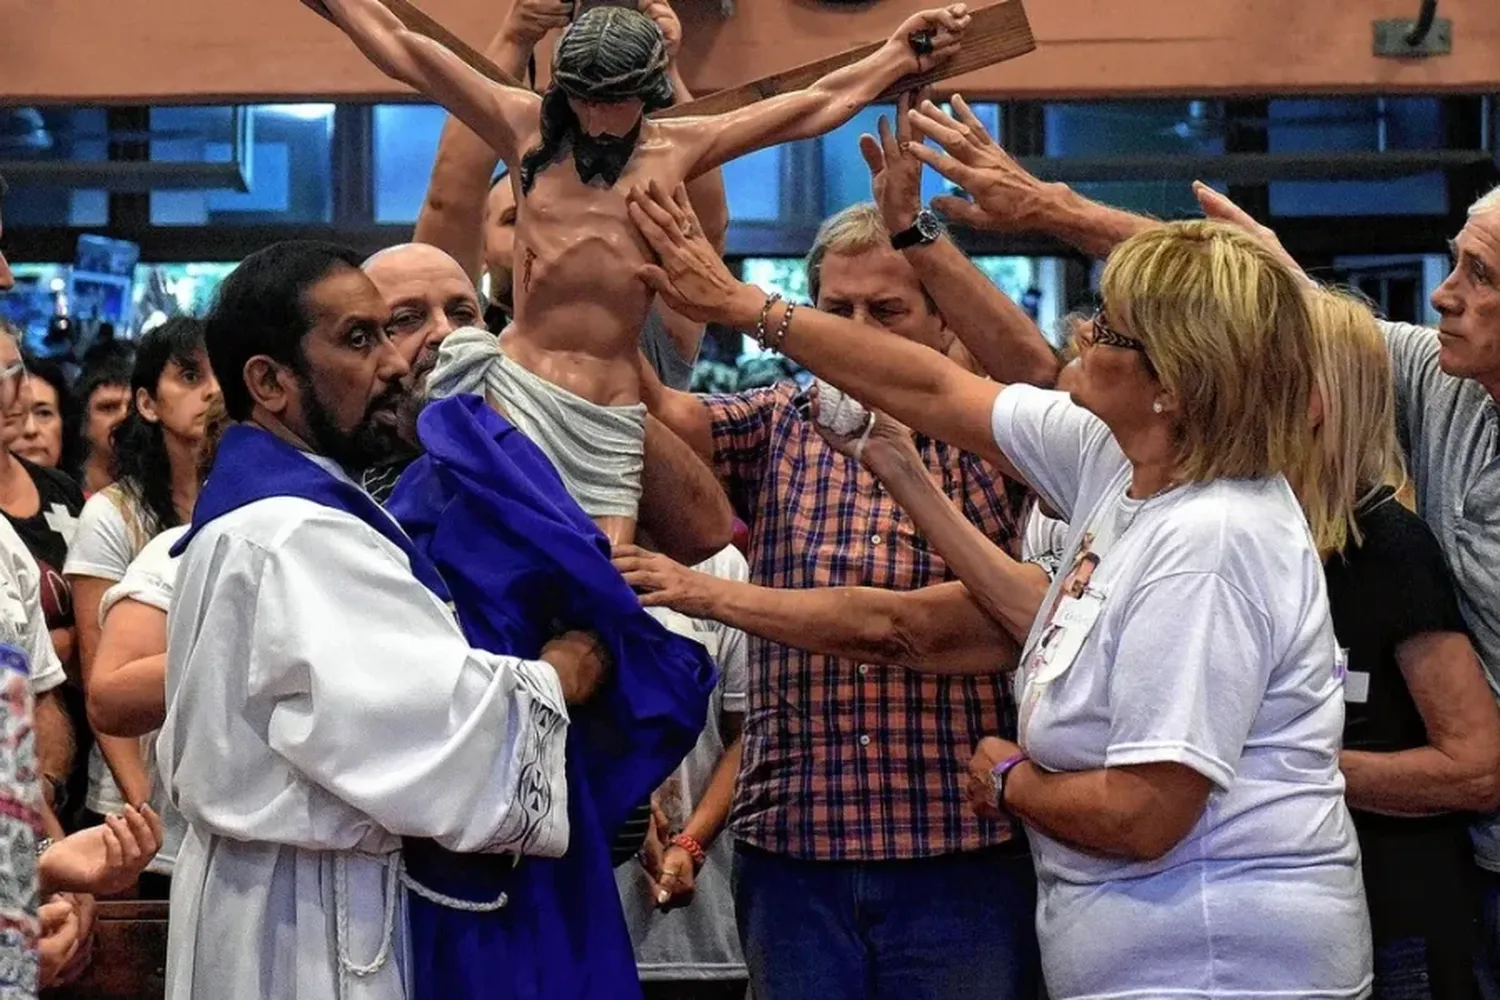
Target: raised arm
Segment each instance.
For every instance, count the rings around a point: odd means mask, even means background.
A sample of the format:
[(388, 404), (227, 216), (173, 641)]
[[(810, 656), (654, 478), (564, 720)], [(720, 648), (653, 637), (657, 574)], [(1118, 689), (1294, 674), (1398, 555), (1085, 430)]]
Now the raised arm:
[[(989, 376), (1001, 382), (1020, 382), (1049, 387), (1055, 380), (1058, 368), (1056, 355), (1030, 317), (982, 272), (946, 233), (930, 244), (914, 244), (903, 251), (946, 323)], [(916, 92), (909, 92), (899, 99), (894, 130), (884, 115), (878, 120), (878, 136), (861, 135), (860, 148), (872, 175), (873, 194), (887, 228), (894, 235), (912, 227), (921, 208), (921, 179), (923, 163), (909, 152), (914, 137), (910, 113), (916, 101)], [(983, 129), (961, 98), (953, 98), (959, 116)]]
[[(706, 118), (685, 119), (670, 125), (674, 136), (680, 135), (691, 151), (687, 177), (695, 177), (722, 164), (765, 147), (822, 135), (846, 123), (859, 111), (907, 75), (925, 71), (956, 54), (969, 18), (965, 4), (959, 3), (909, 16), (885, 44), (866, 58), (829, 73), (805, 89), (763, 100), (724, 114)], [(930, 40), (931, 51), (920, 55), (911, 39), (919, 32)]]
[(731, 542), (733, 533), (733, 513), (728, 499), (709, 466), (699, 455), (664, 423), (649, 415), (646, 422), (644, 464), (642, 474), (642, 501), (639, 514), (640, 528), (658, 548), (682, 562), (695, 565), (715, 555)]
[(332, 19), (375, 66), (388, 76), (411, 87), (446, 108), (479, 135), (507, 162), (515, 162), (536, 125), (540, 99), (528, 90), (508, 87), (488, 80), (439, 43), (408, 28), (378, 0), (322, 0)]
[[(491, 178), (500, 160), (498, 152), (459, 119), (450, 115), (442, 131), (425, 200), (416, 223), (413, 241), (437, 246), (452, 255), (476, 282), (484, 267), (484, 241), (483, 216)], [(497, 66), (517, 79), (524, 78), (529, 56), (548, 31), (565, 26), (572, 10), (569, 0), (516, 0), (502, 28), (484, 52)]]
[(967, 192), (973, 201), (950, 196), (934, 199), (934, 207), (953, 220), (977, 228), (1010, 233), (1039, 233), (1054, 236), (1096, 258), (1104, 258), (1121, 242), (1159, 222), (1088, 200), (1061, 183), (1044, 183), (1027, 171), (995, 142), (956, 94), (952, 100), (961, 118), (952, 117), (927, 100), (907, 115), (916, 131), (940, 144), (942, 152), (915, 140), (908, 148), (909, 153)]
[(1024, 643), (1052, 581), (1042, 566), (1020, 561), (990, 540), (937, 488), (912, 441), (908, 429), (879, 414), (869, 434), (854, 438), (837, 435), (820, 424), (819, 431), (834, 447), (866, 464), (967, 589), (968, 595), (1017, 642)]
[(681, 189), (674, 198), (657, 189), (631, 192), (630, 213), (663, 264), (642, 269), (642, 279), (685, 315), (742, 329), (755, 329), (764, 314), (768, 331), (784, 330), (779, 349), (867, 405), (888, 412), (902, 423), (987, 459), (1012, 479), (1024, 480), (995, 443), (990, 418), (1002, 384), (973, 375), (934, 350), (889, 333), (808, 308), (795, 309), (782, 302), (771, 303), (760, 289), (736, 281), (703, 238), (689, 233), (691, 214)]
[[(726, 193), (721, 170), (715, 169), (700, 174), (688, 184), (688, 196), (708, 238), (718, 252), (723, 253), (729, 217)], [(692, 102), (693, 95), (681, 73), (678, 59), (682, 41), (682, 25), (668, 0), (637, 0), (640, 10), (654, 20), (663, 32), (669, 58), (668, 71), (674, 106)], [(696, 363), (705, 329), (705, 324), (678, 314), (659, 300), (654, 307), (679, 356), (690, 364)]]
[(961, 583), (951, 582), (903, 592), (863, 587), (800, 589), (775, 589), (717, 577), (681, 566), (666, 557), (631, 546), (622, 548), (614, 560), (627, 581), (642, 593), (642, 604), (669, 607), (691, 617), (712, 619), (773, 642), (819, 653), (945, 675), (993, 674), (1014, 667), (1019, 652), (1017, 643), (983, 611)]

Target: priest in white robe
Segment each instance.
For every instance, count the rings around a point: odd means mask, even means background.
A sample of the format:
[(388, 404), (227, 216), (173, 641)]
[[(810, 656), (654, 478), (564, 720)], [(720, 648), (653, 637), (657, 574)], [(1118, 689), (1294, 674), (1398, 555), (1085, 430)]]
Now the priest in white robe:
[(454, 619), (441, 578), (398, 527), (345, 473), (379, 456), (391, 428), (405, 364), (385, 336), (385, 305), (350, 252), (315, 244), (280, 244), (249, 258), (227, 279), (207, 326), (207, 347), (230, 417), (243, 422), (225, 435), (184, 541), (169, 625), (166, 717), (157, 746), (165, 789), (190, 826), (173, 879), (167, 979), (169, 999), (394, 1000), (409, 995), (400, 838), (430, 838), (453, 851), (558, 857), (569, 844), (564, 751), (569, 705), (585, 701), (604, 671), (604, 656), (590, 636), (569, 632), (532, 661), (472, 650)]

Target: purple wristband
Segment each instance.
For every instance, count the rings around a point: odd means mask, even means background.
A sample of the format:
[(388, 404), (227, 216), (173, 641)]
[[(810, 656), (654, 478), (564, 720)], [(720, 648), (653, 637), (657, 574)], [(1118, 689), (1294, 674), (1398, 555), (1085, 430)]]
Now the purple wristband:
[(991, 775), (994, 780), (995, 794), (994, 806), (1000, 811), (1005, 812), (1004, 793), (1005, 777), (1013, 768), (1022, 762), (1030, 758), (1022, 751), (994, 765), (991, 770)]

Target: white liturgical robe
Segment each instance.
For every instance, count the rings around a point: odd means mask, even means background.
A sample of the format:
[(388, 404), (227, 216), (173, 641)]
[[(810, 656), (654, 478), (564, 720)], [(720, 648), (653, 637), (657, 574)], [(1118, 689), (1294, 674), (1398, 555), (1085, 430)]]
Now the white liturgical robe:
[(168, 999), (395, 1000), (408, 994), (404, 893), (398, 882), (400, 837), (432, 838), (451, 850), (560, 857), (568, 846), (565, 746), (568, 718), (557, 674), (548, 664), (471, 650), (447, 606), (412, 576), (406, 556), (381, 534), (348, 513), (289, 496), (253, 502), (204, 525), (181, 558), (169, 624), (166, 719), (157, 744), (162, 781), (190, 827), (173, 878), (167, 974)]

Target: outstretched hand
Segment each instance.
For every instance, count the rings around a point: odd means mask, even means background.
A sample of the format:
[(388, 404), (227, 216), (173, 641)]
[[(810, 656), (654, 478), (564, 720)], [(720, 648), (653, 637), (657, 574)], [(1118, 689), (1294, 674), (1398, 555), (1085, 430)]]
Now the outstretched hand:
[(878, 137), (867, 134), (860, 135), (859, 144), (862, 155), (871, 172), (872, 194), (888, 231), (895, 234), (911, 227), (921, 209), (921, 177), (923, 164), (907, 149), (914, 137), (909, 113), (916, 105), (920, 95), (917, 91), (908, 91), (898, 97), (894, 124), (884, 115), (879, 117), (877, 127)]
[(632, 220), (657, 255), (661, 265), (644, 265), (638, 273), (641, 280), (661, 297), (668, 307), (693, 320), (743, 326), (753, 323), (765, 298), (758, 290), (735, 279), (705, 235), (689, 201), (685, 185), (680, 185), (670, 194), (654, 179), (648, 187), (634, 186), (628, 194), (628, 210)]
[(1192, 187), (1195, 196), (1208, 219), (1224, 222), (1242, 229), (1256, 238), (1279, 259), (1300, 279), (1309, 284), (1316, 284), (1304, 271), (1283, 245), (1273, 230), (1257, 221), (1225, 195), (1200, 181), (1195, 181)]
[(666, 607), (692, 618), (710, 618), (713, 610), (707, 585), (713, 578), (684, 566), (664, 555), (646, 550), (634, 545), (620, 545), (613, 555), (613, 564), (629, 585), (639, 593), (642, 605), (646, 607)]
[(40, 881), (42, 892), (76, 892), (103, 895), (116, 894), (133, 886), (162, 844), (163, 828), (161, 818), (148, 806), (127, 806), (122, 814), (107, 816), (104, 824), (79, 831), (53, 844), (40, 858)]
[(551, 31), (566, 27), (571, 20), (573, 7), (572, 0), (516, 0), (505, 22), (505, 31), (512, 40), (528, 47), (534, 47)]
[[(1048, 186), (1027, 171), (996, 142), (959, 94), (950, 98), (956, 117), (946, 113), (929, 100), (908, 112), (908, 119), (918, 135), (905, 149), (912, 156), (970, 194), (972, 201), (950, 196), (934, 198), (933, 207), (953, 221), (976, 228), (1020, 233), (1037, 229)], [(933, 138), (942, 148), (942, 152), (922, 143), (921, 137)]]
[(880, 410), (869, 410), (866, 418), (853, 430), (840, 432), (827, 409), (832, 401), (825, 397), (824, 382), (815, 386), (812, 402), (812, 417), (817, 433), (837, 451), (867, 465), (884, 454), (905, 454), (920, 461), (908, 428)]
[(910, 62), (909, 73), (926, 72), (950, 58), (959, 51), (963, 35), (971, 20), (966, 3), (955, 3), (944, 7), (918, 12), (904, 21), (887, 42), (887, 46), (898, 46)]
[(669, 60), (675, 62), (680, 51), (683, 35), (681, 23), (669, 0), (637, 0), (639, 11), (645, 14), (655, 22), (663, 35)]

